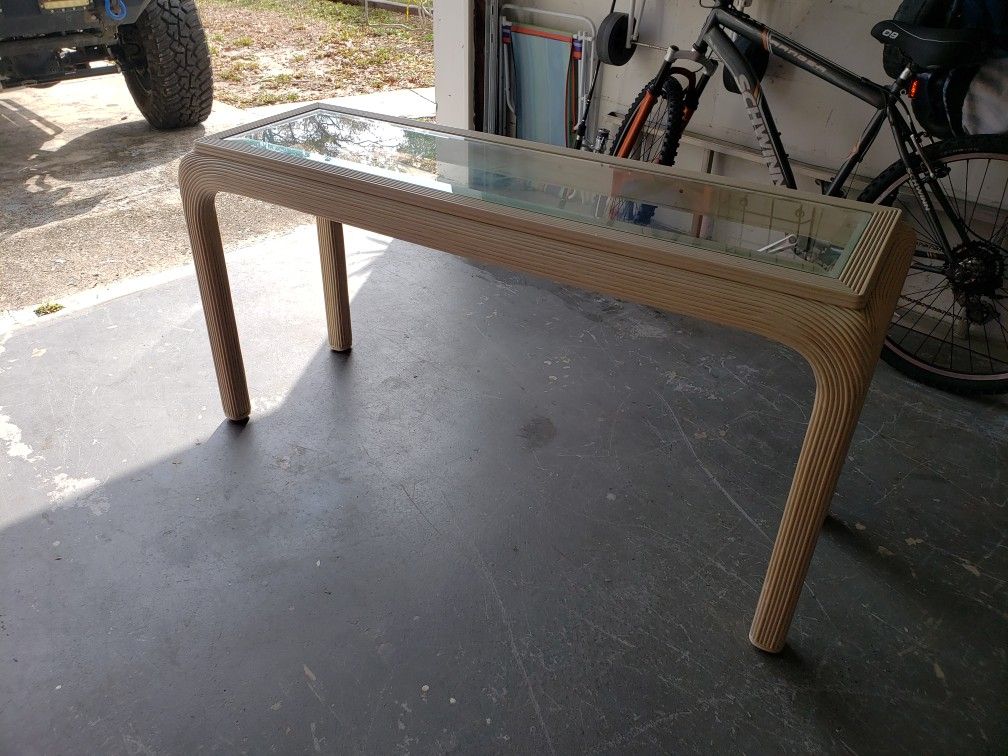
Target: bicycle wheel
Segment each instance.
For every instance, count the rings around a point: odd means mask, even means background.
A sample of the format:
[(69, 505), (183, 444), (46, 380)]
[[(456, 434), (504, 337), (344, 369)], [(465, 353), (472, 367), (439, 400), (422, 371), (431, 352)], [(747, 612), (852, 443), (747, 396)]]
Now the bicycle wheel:
[(969, 239), (962, 243), (946, 213), (938, 210), (947, 238), (954, 247), (951, 264), (946, 261), (920, 203), (908, 182), (905, 167), (899, 162), (890, 166), (861, 193), (858, 200), (898, 207), (918, 235), (916, 250), (885, 340), (882, 357), (889, 364), (920, 382), (957, 393), (1000, 393), (1008, 391), (1008, 294), (1005, 287), (1005, 269), (1008, 264), (1008, 207), (1008, 136), (968, 136), (944, 141), (925, 147), (925, 155), (940, 177), (940, 182), (957, 214), (969, 232)]
[[(682, 85), (671, 75), (659, 89), (653, 91), (653, 81), (645, 86), (634, 100), (618, 130), (610, 154), (636, 160), (666, 165), (674, 164), (681, 135), (684, 103), (684, 91)], [(611, 216), (641, 225), (649, 225), (654, 217), (655, 206), (638, 203), (630, 200), (618, 200), (614, 204)]]

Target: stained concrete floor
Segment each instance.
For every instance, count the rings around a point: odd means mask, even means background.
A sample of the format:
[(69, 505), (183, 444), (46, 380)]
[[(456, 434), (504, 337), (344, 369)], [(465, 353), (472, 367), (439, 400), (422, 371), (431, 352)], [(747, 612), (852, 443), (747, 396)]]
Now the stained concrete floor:
[(880, 364), (785, 653), (774, 658), (752, 650), (745, 637), (810, 404), (811, 374), (796, 354), (751, 336), (494, 270), (355, 230), (348, 235), (356, 348), (347, 357), (328, 352), (313, 228), (292, 235), (232, 255), (233, 281), (255, 413), (244, 428), (222, 420), (195, 282), (187, 270), (158, 286), (13, 331), (0, 355), (0, 753), (254, 752), (393, 753), (992, 753), (1008, 744), (1008, 550), (1008, 402), (959, 398), (920, 387)]

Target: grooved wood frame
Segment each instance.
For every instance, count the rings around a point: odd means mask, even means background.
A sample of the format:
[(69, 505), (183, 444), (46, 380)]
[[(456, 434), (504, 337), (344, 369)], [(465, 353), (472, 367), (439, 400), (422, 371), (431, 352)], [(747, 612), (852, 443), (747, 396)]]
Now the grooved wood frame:
[[(239, 194), (317, 216), (329, 342), (333, 351), (351, 348), (351, 331), (342, 223), (638, 303), (750, 331), (794, 348), (811, 364), (817, 386), (812, 411), (750, 631), (750, 642), (764, 651), (782, 650), (819, 532), (828, 509), (914, 246), (914, 237), (894, 209), (856, 205), (874, 213), (838, 280), (800, 271), (604, 229), (417, 187), (337, 166), (327, 165), (222, 139), (231, 134), (307, 112), (317, 107), (568, 156), (618, 164), (625, 162), (599, 155), (585, 157), (560, 149), (325, 106), (310, 106), (201, 140), (180, 164), (180, 187), (223, 407), (227, 417), (238, 422), (249, 417), (250, 403), (215, 207), (217, 193)], [(644, 169), (718, 184), (726, 181), (653, 165)], [(816, 203), (848, 204), (816, 196)]]

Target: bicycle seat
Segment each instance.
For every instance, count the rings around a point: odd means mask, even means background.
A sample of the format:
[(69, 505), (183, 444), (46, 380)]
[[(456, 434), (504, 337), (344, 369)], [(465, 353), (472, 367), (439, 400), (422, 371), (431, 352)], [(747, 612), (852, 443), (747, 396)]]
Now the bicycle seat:
[(945, 69), (979, 64), (987, 56), (987, 34), (981, 29), (962, 29), (938, 28), (905, 24), (891, 20), (878, 22), (871, 30), (872, 37), (885, 44), (893, 44), (918, 69)]

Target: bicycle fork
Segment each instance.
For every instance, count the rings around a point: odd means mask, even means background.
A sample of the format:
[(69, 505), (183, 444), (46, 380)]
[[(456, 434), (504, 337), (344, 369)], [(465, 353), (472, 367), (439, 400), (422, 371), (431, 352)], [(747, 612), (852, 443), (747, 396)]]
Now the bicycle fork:
[[(680, 138), (698, 106), (699, 99), (711, 76), (716, 65), (697, 50), (683, 51), (671, 44), (666, 51), (661, 67), (646, 89), (633, 118), (624, 131), (615, 135), (614, 144), (619, 145), (614, 156), (628, 159), (633, 149), (662, 89), (670, 76), (678, 74), (687, 79), (687, 85), (684, 89), (683, 113), (681, 131), (675, 138)], [(694, 71), (672, 65), (679, 60), (689, 60), (700, 63), (704, 66), (704, 72), (698, 80)]]
[(888, 107), (888, 115), (898, 152), (907, 172), (908, 182), (921, 205), (927, 222), (933, 232), (946, 260), (950, 266), (953, 262), (953, 249), (960, 245), (952, 245), (929, 195), (933, 197), (949, 219), (960, 238), (961, 245), (969, 241), (969, 231), (964, 224), (940, 184), (941, 177), (927, 159), (919, 139), (892, 103)]
[[(984, 266), (982, 257), (977, 256), (978, 251), (972, 249), (971, 233), (939, 181), (949, 174), (935, 169), (926, 156), (919, 138), (890, 103), (890, 120), (899, 154), (907, 172), (908, 182), (922, 208), (924, 215), (944, 258), (943, 275), (948, 278), (953, 294), (961, 309), (958, 315), (952, 312), (952, 328), (956, 338), (969, 339), (971, 324), (982, 325), (990, 320), (998, 317), (993, 306), (984, 300), (985, 295), (993, 297), (993, 291), (1001, 280), (1002, 273), (992, 273)], [(959, 244), (952, 245), (937, 211), (935, 202), (948, 218), (954, 231), (959, 237)], [(964, 186), (964, 202), (968, 188)]]

